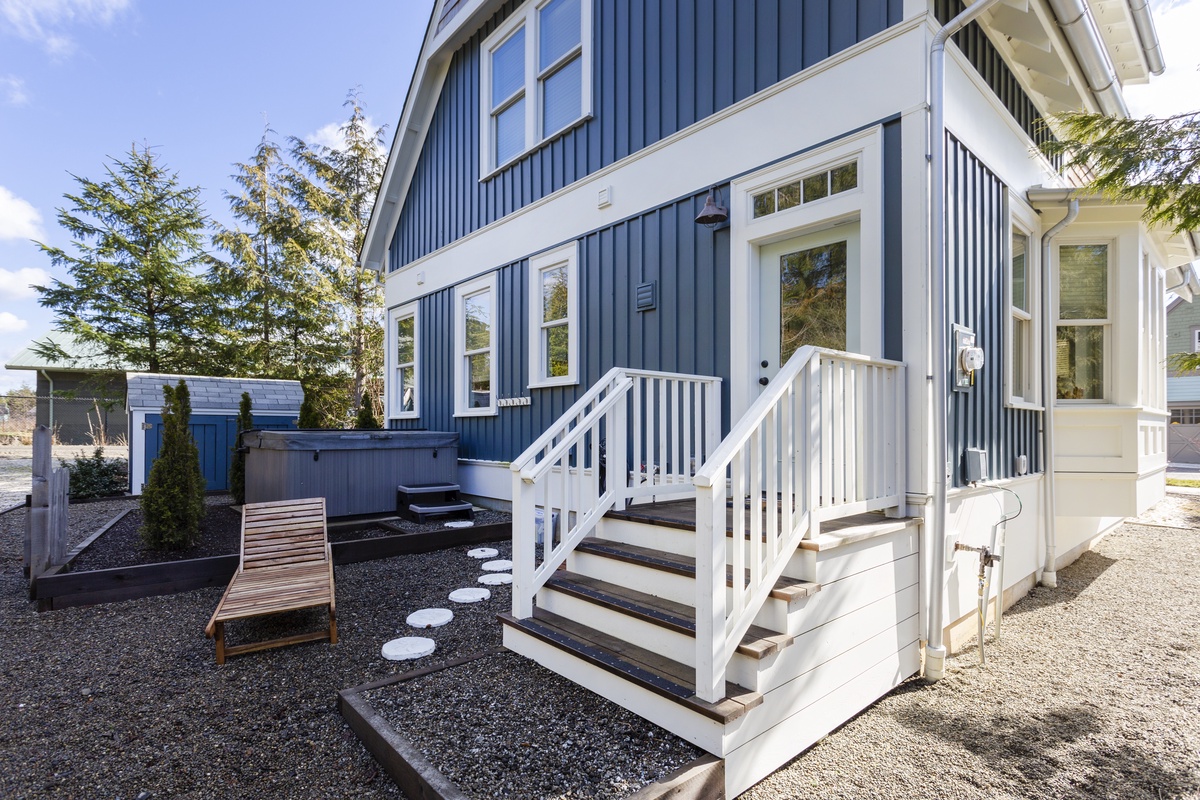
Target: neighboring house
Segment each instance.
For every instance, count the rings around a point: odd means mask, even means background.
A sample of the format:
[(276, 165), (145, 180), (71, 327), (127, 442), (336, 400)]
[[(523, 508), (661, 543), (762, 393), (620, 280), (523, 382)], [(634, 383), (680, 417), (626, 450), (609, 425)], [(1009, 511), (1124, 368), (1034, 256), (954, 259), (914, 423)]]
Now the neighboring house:
[[(1200, 371), (1179, 372), (1168, 365), (1167, 393), (1168, 407), (1171, 415), (1168, 442), (1168, 453), (1170, 462), (1200, 464)], [(1173, 300), (1167, 307), (1167, 358), (1182, 354), (1200, 353), (1200, 304), (1186, 302), (1180, 297)]]
[[(102, 430), (109, 442), (123, 441), (128, 433), (124, 413), (125, 385), (124, 365), (113, 366), (97, 349), (61, 331), (54, 331), (33, 341), (4, 365), (6, 369), (35, 371), (36, 425), (45, 425), (54, 431), (58, 443), (66, 445), (93, 445)], [(65, 355), (60, 358), (49, 358), (38, 353), (35, 348), (40, 344), (46, 344)]]
[(630, 0), (438, 0), (431, 19), (362, 253), (363, 263), (386, 273), (387, 411), (390, 428), (458, 431), (464, 491), (514, 510), (513, 611), (505, 619), (504, 644), (723, 757), (728, 797), (746, 789), (917, 670), (941, 678), (946, 653), (975, 632), (977, 555), (954, 546), (1001, 548), (1006, 606), (1071, 561), (1107, 531), (1163, 496), (1166, 459), (1165, 294), (1196, 255), (1196, 239), (1145, 228), (1140, 208), (1072, 194), (1072, 181), (1037, 153), (1043, 115), (1075, 107), (1125, 114), (1121, 85), (1144, 82), (1163, 67), (1147, 6), (1137, 0), (982, 0), (940, 59), (936, 33), (964, 7), (956, 0), (634, 2)]
[(198, 448), (201, 469), (208, 491), (226, 491), (233, 449), (236, 445), (238, 411), (243, 391), (250, 394), (254, 428), (275, 430), (296, 428), (304, 394), (300, 381), (290, 380), (176, 375), (132, 372), (126, 376), (128, 386), (127, 413), (130, 432), (129, 459), (130, 492), (140, 495), (161, 447), (162, 431), (163, 385), (175, 386), (182, 379), (188, 387), (192, 411), (188, 427)]

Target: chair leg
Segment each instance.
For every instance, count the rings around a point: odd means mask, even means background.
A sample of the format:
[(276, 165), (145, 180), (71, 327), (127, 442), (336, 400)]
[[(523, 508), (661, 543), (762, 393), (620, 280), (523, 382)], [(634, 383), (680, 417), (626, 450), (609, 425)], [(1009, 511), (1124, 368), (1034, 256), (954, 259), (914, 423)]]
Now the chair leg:
[(225, 662), (224, 624), (220, 621), (215, 624), (216, 663), (222, 666)]
[(331, 604), (329, 610), (329, 638), (331, 644), (336, 644), (338, 640), (337, 634), (336, 615), (334, 608)]

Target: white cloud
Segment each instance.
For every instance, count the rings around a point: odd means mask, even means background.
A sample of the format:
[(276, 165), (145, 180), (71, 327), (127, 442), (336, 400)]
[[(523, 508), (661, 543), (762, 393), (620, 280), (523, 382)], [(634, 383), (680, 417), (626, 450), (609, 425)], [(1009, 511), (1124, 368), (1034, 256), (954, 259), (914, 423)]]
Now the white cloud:
[(36, 285), (48, 286), (50, 281), (50, 274), (41, 268), (23, 268), (15, 270), (0, 269), (0, 296), (21, 300), (26, 299), (31, 299), (37, 296), (37, 292), (31, 286)]
[(18, 317), (10, 312), (5, 311), (0, 313), (0, 334), (5, 333), (13, 333), (21, 331), (28, 327), (28, 322)]
[(39, 43), (48, 54), (55, 57), (69, 56), (75, 50), (75, 42), (65, 30), (69, 26), (80, 24), (107, 25), (128, 8), (133, 0), (0, 0), (0, 20), (5, 28), (24, 40)]
[(1160, 117), (1195, 111), (1200, 107), (1200, 41), (1195, 34), (1200, 28), (1200, 0), (1170, 0), (1154, 4), (1154, 18), (1166, 67), (1163, 75), (1151, 78), (1148, 85), (1126, 87), (1124, 91), (1132, 115), (1138, 117), (1150, 115)]
[(29, 96), (25, 88), (25, 83), (23, 79), (13, 75), (0, 75), (0, 90), (3, 94), (7, 103), (11, 105), (18, 106), (26, 104), (29, 100)]
[(33, 205), (15, 195), (5, 187), (0, 186), (0, 241), (8, 239), (38, 239), (45, 238), (41, 226), (41, 216)]
[[(345, 139), (342, 129), (344, 122), (332, 122), (323, 126), (305, 138), (305, 142), (311, 146), (320, 145), (336, 150), (342, 150), (345, 146)], [(363, 121), (367, 131), (374, 132), (378, 127), (368, 115)], [(381, 153), (385, 153), (385, 149), (377, 144), (377, 150)]]

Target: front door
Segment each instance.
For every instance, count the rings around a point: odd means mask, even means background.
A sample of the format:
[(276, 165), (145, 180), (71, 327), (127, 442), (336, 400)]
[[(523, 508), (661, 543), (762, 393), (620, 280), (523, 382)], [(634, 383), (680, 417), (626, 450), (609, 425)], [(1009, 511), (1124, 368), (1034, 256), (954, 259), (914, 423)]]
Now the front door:
[(847, 300), (859, 296), (859, 222), (853, 221), (818, 232), (759, 247), (760, 282), (759, 361), (759, 384), (766, 385), (794, 353), (804, 344), (859, 353), (861, 342), (858, 304)]

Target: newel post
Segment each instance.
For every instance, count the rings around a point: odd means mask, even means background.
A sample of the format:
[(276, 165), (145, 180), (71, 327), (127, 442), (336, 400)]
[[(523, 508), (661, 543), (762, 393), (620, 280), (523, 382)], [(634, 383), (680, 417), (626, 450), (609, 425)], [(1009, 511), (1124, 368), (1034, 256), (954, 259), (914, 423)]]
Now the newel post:
[[(513, 485), (513, 516), (512, 520), (513, 564), (512, 615), (518, 619), (526, 619), (532, 616), (534, 589), (533, 589), (536, 553), (535, 508), (535, 483), (524, 479), (518, 470), (512, 473)], [(551, 535), (551, 522), (548, 513), (544, 525), (546, 537)]]
[[(726, 565), (724, 525), (725, 510), (724, 493), (724, 473), (715, 476), (711, 486), (697, 485), (696, 506), (695, 604), (696, 614), (696, 692), (699, 698), (708, 702), (716, 702), (724, 697), (725, 671)], [(720, 510), (721, 523), (718, 537), (715, 519), (716, 509)]]

